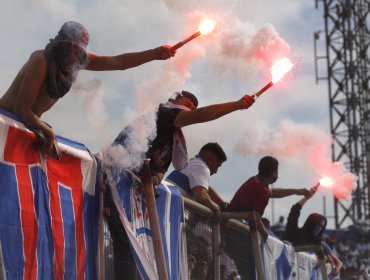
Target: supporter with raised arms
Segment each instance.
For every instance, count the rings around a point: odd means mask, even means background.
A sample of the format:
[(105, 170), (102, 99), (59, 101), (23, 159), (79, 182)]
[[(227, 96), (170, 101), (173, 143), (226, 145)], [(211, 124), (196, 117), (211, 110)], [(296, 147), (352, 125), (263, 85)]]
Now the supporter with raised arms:
[(15, 114), (24, 122), (26, 126), (44, 136), (45, 144), (42, 151), (47, 155), (60, 156), (55, 154), (57, 150), (57, 145), (54, 141), (55, 135), (51, 127), (40, 119), (42, 114), (49, 110), (54, 104), (68, 92), (76, 79), (79, 71), (83, 69), (94, 71), (123, 70), (141, 65), (153, 60), (165, 60), (175, 55), (175, 51), (171, 50), (170, 46), (162, 46), (157, 48), (139, 52), (126, 53), (114, 56), (102, 56), (86, 52), (86, 48), (89, 42), (89, 34), (86, 28), (80, 23), (70, 21), (63, 24), (63, 25), (55, 38), (51, 39), (44, 49), (34, 51), (20, 70), (10, 86), (0, 100), (0, 107), (10, 112)]
[[(253, 96), (246, 95), (238, 100), (224, 103), (216, 104), (198, 108), (198, 101), (195, 95), (187, 91), (176, 92), (167, 102), (160, 104), (156, 116), (156, 137), (149, 143), (149, 147), (147, 151), (143, 151), (141, 158), (149, 158), (152, 178), (152, 183), (154, 187), (158, 185), (167, 171), (171, 163), (177, 170), (181, 170), (187, 166), (188, 161), (185, 137), (182, 132), (181, 128), (189, 125), (211, 121), (233, 112), (240, 110), (249, 108), (254, 102)], [(110, 186), (105, 187), (108, 192), (106, 196), (105, 207), (105, 211), (110, 232), (115, 245), (113, 247), (115, 254), (115, 268), (117, 279), (127, 278), (127, 272), (131, 268), (124, 265), (128, 258), (132, 260), (131, 251), (125, 230), (120, 220), (118, 212), (109, 192)], [(132, 139), (132, 131), (136, 129), (135, 125), (127, 125), (119, 134), (110, 147), (113, 151), (113, 155), (109, 154), (109, 149), (105, 153), (103, 161), (109, 160), (110, 156), (117, 157), (116, 150), (121, 148), (127, 151), (127, 156), (130, 156), (130, 150), (135, 144), (136, 139)], [(128, 167), (127, 171), (131, 174), (127, 176), (127, 187), (136, 186), (141, 189), (142, 163), (137, 166)], [(155, 194), (160, 195), (155, 187)]]

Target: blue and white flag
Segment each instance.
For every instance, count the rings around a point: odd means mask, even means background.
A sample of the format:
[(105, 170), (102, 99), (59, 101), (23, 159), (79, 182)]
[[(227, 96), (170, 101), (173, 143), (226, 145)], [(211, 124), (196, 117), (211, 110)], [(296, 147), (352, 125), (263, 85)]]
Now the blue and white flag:
[[(133, 182), (135, 178), (130, 172), (110, 170), (110, 185), (113, 200), (117, 208), (122, 223), (130, 240), (133, 253), (137, 266), (141, 275), (144, 280), (154, 280), (159, 278), (156, 269), (155, 257), (151, 232), (145, 198), (136, 188), (132, 187)], [(186, 242), (184, 224), (184, 209), (182, 197), (175, 186), (165, 180), (157, 187), (161, 195), (156, 200), (160, 228), (167, 270), (169, 279), (174, 280), (186, 279), (187, 275), (187, 270), (182, 267), (187, 266), (186, 249)]]
[(62, 156), (60, 160), (43, 157), (35, 146), (36, 138), (34, 134), (26, 128), (15, 115), (0, 109), (0, 239), (6, 277), (8, 279), (97, 279), (97, 254), (99, 210), (99, 189), (97, 185), (97, 162), (84, 145), (61, 137), (57, 137)]

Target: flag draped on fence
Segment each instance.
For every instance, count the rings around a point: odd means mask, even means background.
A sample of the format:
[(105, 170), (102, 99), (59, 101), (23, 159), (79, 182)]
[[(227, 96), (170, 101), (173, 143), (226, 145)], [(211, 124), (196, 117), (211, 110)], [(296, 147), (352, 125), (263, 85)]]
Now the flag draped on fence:
[[(143, 279), (154, 280), (159, 278), (156, 269), (155, 257), (147, 209), (144, 196), (133, 186), (134, 179), (131, 173), (120, 170), (110, 170), (111, 178), (110, 186), (113, 200), (117, 208), (122, 223), (129, 238), (136, 264)], [(168, 276), (170, 280), (176, 280), (187, 279), (187, 270), (183, 266), (187, 267), (186, 248), (186, 241), (184, 227), (184, 210), (183, 201), (180, 193), (174, 185), (164, 180), (157, 187), (161, 195), (156, 200), (160, 228)]]
[(260, 246), (261, 250), (263, 266), (266, 280), (279, 280), (302, 279), (316, 279), (321, 275), (319, 270), (315, 269), (318, 263), (316, 255), (305, 252), (295, 252), (294, 248), (290, 243), (282, 241), (270, 236), (266, 241), (261, 240)]
[(97, 162), (84, 145), (61, 137), (57, 138), (63, 157), (59, 160), (51, 158), (45, 159), (34, 146), (36, 141), (35, 135), (26, 128), (15, 115), (0, 109), (0, 239), (5, 270), (7, 279), (97, 279), (97, 258), (99, 203), (99, 189), (97, 185)]

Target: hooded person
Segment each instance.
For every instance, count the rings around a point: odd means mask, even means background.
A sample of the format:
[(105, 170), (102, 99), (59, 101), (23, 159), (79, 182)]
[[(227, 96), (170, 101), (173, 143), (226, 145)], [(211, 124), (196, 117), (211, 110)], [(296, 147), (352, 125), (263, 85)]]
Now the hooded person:
[(36, 133), (37, 139), (41, 142), (40, 149), (44, 155), (58, 157), (61, 155), (55, 155), (55, 150), (58, 151), (54, 133), (51, 127), (40, 119), (42, 114), (49, 110), (57, 101), (68, 93), (76, 79), (79, 71), (83, 69), (94, 71), (123, 70), (139, 66), (150, 61), (167, 59), (175, 55), (175, 51), (169, 46), (163, 46), (145, 51), (128, 53), (112, 56), (102, 56), (87, 52), (86, 49), (89, 42), (89, 34), (86, 28), (82, 24), (72, 21), (64, 23), (56, 36), (51, 39), (44, 49), (34, 51), (18, 73), (8, 89), (0, 99), (0, 108), (19, 117), (27, 127)]
[(308, 199), (312, 197), (317, 190), (318, 184), (311, 189), (311, 195), (302, 199), (298, 202), (292, 206), (289, 214), (285, 231), (285, 240), (290, 241), (294, 246), (305, 245), (320, 245), (322, 241), (322, 236), (326, 228), (327, 223), (327, 219), (322, 215), (317, 213), (313, 213), (309, 215), (304, 224), (300, 229), (298, 226), (298, 222), (302, 208)]
[(328, 264), (331, 266), (331, 271), (328, 276), (330, 276), (329, 279), (340, 279), (333, 277), (338, 277), (340, 271), (343, 266), (342, 262), (331, 249), (326, 242), (322, 240), (323, 235), (327, 225), (327, 221), (326, 217), (318, 213), (313, 213), (309, 215), (301, 228), (298, 227), (298, 222), (301, 210), (303, 206), (307, 201), (311, 197), (312, 197), (317, 190), (319, 184), (311, 188), (311, 195), (307, 198), (303, 198), (297, 203), (293, 205), (289, 214), (285, 232), (285, 240), (289, 241), (295, 246), (307, 246), (313, 245), (322, 246), (322, 252), (326, 262)]

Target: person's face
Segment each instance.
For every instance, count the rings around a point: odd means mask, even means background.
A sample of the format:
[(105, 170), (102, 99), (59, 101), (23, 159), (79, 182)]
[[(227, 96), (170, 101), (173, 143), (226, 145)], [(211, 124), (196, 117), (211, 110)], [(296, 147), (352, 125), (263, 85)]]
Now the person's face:
[(187, 97), (183, 96), (181, 97), (177, 99), (176, 98), (176, 103), (180, 105), (182, 105), (190, 109), (191, 110), (195, 110), (196, 108), (196, 107), (193, 101), (191, 101), (193, 100)]
[(322, 232), (324, 229), (326, 224), (325, 220), (323, 220), (318, 224), (316, 225), (313, 231), (313, 235), (314, 237), (318, 237)]
[(210, 153), (207, 157), (206, 163), (208, 167), (210, 170), (210, 174), (212, 175), (217, 173), (218, 169), (222, 165), (223, 161), (222, 161), (216, 156)]
[(278, 169), (274, 170), (274, 171), (272, 175), (272, 183), (275, 183), (277, 181), (278, 177)]

